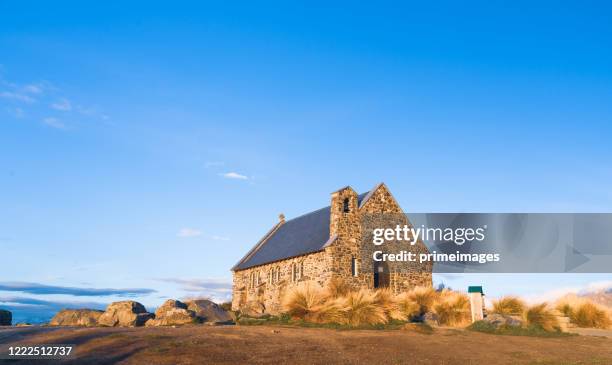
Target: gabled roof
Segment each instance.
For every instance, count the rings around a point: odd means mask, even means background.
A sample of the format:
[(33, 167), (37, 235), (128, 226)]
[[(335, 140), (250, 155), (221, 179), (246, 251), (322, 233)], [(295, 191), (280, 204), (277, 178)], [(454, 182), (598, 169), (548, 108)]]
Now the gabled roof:
[[(330, 236), (330, 206), (314, 211), (290, 220), (284, 223), (279, 223), (268, 232), (243, 259), (234, 266), (232, 270), (241, 270), (256, 266), (320, 251), (332, 242), (334, 238)], [(369, 197), (369, 191), (358, 196), (358, 205), (361, 207)]]

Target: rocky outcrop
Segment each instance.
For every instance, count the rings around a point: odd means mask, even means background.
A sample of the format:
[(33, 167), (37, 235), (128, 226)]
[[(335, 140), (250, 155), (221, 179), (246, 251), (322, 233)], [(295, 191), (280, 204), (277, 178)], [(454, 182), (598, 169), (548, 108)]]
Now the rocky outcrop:
[(148, 326), (165, 326), (189, 324), (198, 322), (194, 311), (189, 310), (186, 304), (177, 300), (170, 299), (163, 303), (155, 312), (155, 318), (147, 321), (145, 325)]
[(54, 316), (49, 323), (49, 325), (54, 326), (84, 326), (88, 327), (93, 326), (97, 326), (99, 317), (105, 312), (99, 310), (83, 309), (63, 309)]
[(12, 322), (12, 314), (10, 311), (6, 310), (1, 310), (0, 308), (0, 326), (11, 326)]
[(104, 313), (98, 318), (98, 324), (102, 326), (107, 326), (112, 327), (116, 326), (125, 327), (131, 327), (142, 326), (149, 320), (155, 316), (151, 313), (147, 312), (143, 305), (134, 301), (122, 301), (111, 303), (106, 309)]
[(522, 325), (523, 323), (520, 317), (516, 316), (505, 315), (494, 313), (488, 314), (484, 321), (489, 323), (497, 327), (506, 326), (510, 326), (517, 327)]
[(197, 318), (202, 322), (211, 323), (215, 323), (219, 324), (232, 322), (233, 319), (231, 315), (217, 304), (209, 300), (203, 299), (198, 299), (196, 300), (190, 300), (185, 302), (187, 305), (187, 309), (194, 312)]

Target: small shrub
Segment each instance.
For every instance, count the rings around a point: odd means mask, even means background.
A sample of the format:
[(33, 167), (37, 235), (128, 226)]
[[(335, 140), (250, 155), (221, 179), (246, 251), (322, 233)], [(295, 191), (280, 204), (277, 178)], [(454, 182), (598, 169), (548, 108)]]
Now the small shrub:
[(387, 318), (384, 309), (376, 303), (376, 294), (364, 289), (362, 289), (356, 292), (352, 292), (347, 295), (344, 300), (345, 311), (344, 322), (353, 326), (381, 324), (387, 323)]
[(571, 322), (580, 327), (597, 328), (607, 329), (610, 325), (610, 320), (607, 311), (590, 302), (586, 301), (578, 306), (577, 308), (572, 310), (570, 317)]
[(301, 285), (288, 292), (283, 301), (283, 306), (286, 313), (293, 318), (305, 320), (309, 317), (314, 315), (317, 310), (319, 310), (325, 299), (320, 290), (309, 283), (304, 284), (306, 285)]
[(393, 293), (391, 289), (386, 288), (384, 289), (380, 289), (375, 292), (375, 304), (379, 306), (384, 310), (385, 316), (389, 319), (403, 321), (407, 320), (407, 316), (401, 308)]
[(573, 314), (573, 310), (571, 305), (568, 303), (561, 303), (556, 306), (556, 309), (564, 315), (564, 316), (569, 317), (571, 318)]
[(554, 314), (548, 307), (547, 303), (543, 303), (529, 307), (525, 312), (524, 317), (525, 321), (528, 326), (533, 326), (540, 327), (547, 331), (553, 331), (560, 326), (559, 325), (557, 318)]
[(408, 298), (414, 302), (419, 306), (419, 314), (423, 314), (431, 310), (437, 298), (437, 294), (435, 290), (431, 287), (416, 287), (407, 293)]
[(454, 326), (460, 326), (467, 325), (471, 319), (470, 306), (468, 297), (462, 293), (445, 290), (440, 293), (440, 297), (433, 307), (433, 311), (438, 315), (438, 322), (443, 325)]
[(350, 292), (350, 288), (343, 279), (339, 278), (332, 278), (328, 284), (325, 293), (328, 297), (332, 298), (336, 298), (340, 297), (345, 296)]
[(421, 314), (421, 306), (417, 303), (406, 293), (402, 293), (396, 297), (396, 302), (398, 306), (400, 311), (402, 312), (406, 319), (410, 320), (417, 316)]
[(612, 321), (609, 310), (587, 299), (578, 297), (574, 295), (570, 295), (558, 300), (556, 308), (566, 316), (570, 318), (570, 322), (580, 327), (595, 328), (600, 328), (605, 329), (610, 327)]
[(334, 323), (339, 324), (345, 322), (346, 302), (341, 298), (326, 298), (307, 315), (304, 317), (304, 321), (316, 323)]
[(511, 296), (507, 296), (493, 302), (493, 312), (504, 315), (521, 315), (525, 310), (526, 306), (524, 302), (520, 299), (516, 297)]

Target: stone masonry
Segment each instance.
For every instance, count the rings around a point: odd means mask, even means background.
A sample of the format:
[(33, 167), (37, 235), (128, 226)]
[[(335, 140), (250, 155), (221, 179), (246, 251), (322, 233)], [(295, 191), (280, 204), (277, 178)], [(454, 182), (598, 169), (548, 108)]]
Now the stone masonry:
[[(381, 183), (368, 193), (359, 206), (357, 193), (349, 186), (331, 194), (329, 241), (320, 251), (276, 261), (241, 270), (233, 269), (233, 288), (232, 309), (252, 315), (281, 313), (283, 297), (288, 290), (306, 282), (311, 282), (323, 288), (334, 278), (340, 278), (353, 289), (367, 288), (373, 289), (377, 286), (391, 288), (396, 294), (410, 289), (416, 286), (431, 286), (431, 265), (403, 262), (387, 262), (382, 269), (372, 267), (373, 261), (366, 259), (363, 255), (362, 244), (368, 244), (363, 239), (372, 232), (365, 232), (364, 220), (370, 216), (394, 215), (406, 221), (399, 205), (385, 185)], [(412, 251), (428, 252), (424, 244), (419, 241)], [(285, 222), (281, 215), (281, 220), (271, 233)], [(375, 271), (385, 270), (379, 273), (377, 282)]]

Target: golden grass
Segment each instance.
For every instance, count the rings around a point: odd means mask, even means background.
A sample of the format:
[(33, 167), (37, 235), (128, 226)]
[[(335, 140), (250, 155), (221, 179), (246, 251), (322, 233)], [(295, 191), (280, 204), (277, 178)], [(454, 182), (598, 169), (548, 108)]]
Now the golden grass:
[(388, 322), (388, 318), (385, 314), (385, 310), (376, 302), (376, 293), (365, 289), (362, 289), (356, 292), (350, 292), (344, 299), (344, 317), (345, 323), (354, 326), (358, 326), (368, 324), (383, 324)]
[(506, 315), (522, 315), (526, 308), (526, 303), (517, 297), (513, 296), (507, 296), (493, 302), (493, 312), (496, 313)]
[(419, 306), (419, 314), (423, 314), (431, 310), (439, 294), (431, 287), (416, 287), (407, 293), (408, 298)]
[(384, 289), (380, 289), (375, 291), (375, 296), (374, 300), (376, 305), (380, 306), (383, 310), (387, 318), (396, 320), (405, 321), (408, 317), (402, 309), (391, 289), (386, 288)]
[(525, 310), (524, 315), (525, 323), (530, 326), (537, 326), (542, 328), (547, 331), (553, 331), (560, 326), (559, 325), (557, 318), (551, 309), (549, 308), (547, 303), (541, 303), (530, 307)]
[(331, 323), (342, 324), (346, 322), (346, 310), (347, 310), (345, 302), (342, 298), (329, 298), (315, 308), (306, 316), (303, 319), (308, 322), (319, 323)]
[(400, 310), (407, 319), (411, 319), (421, 314), (420, 312), (421, 308), (419, 304), (414, 301), (407, 293), (403, 293), (395, 297), (396, 301)]
[(434, 313), (438, 315), (438, 322), (443, 325), (452, 326), (463, 326), (468, 325), (471, 321), (470, 305), (469, 298), (465, 294), (448, 290), (444, 290), (439, 293), (438, 297), (433, 307)]
[(337, 298), (345, 296), (350, 292), (350, 288), (343, 279), (339, 278), (332, 278), (328, 284), (326, 288), (325, 296), (333, 298)]
[(284, 312), (293, 318), (314, 323), (334, 323), (355, 326), (385, 324), (393, 320), (406, 321), (431, 311), (437, 315), (439, 324), (450, 326), (463, 326), (468, 324), (471, 320), (469, 299), (466, 294), (445, 290), (439, 293), (429, 287), (418, 287), (399, 295), (394, 295), (392, 290), (388, 289), (349, 291), (347, 286), (341, 280), (333, 281), (325, 290), (308, 283), (299, 286), (286, 294), (283, 303)]
[(588, 299), (578, 297), (575, 295), (569, 295), (560, 299), (556, 304), (556, 308), (566, 316), (570, 318), (570, 322), (579, 327), (608, 329), (612, 324), (612, 320), (609, 308), (597, 304)]
[(607, 311), (601, 308), (595, 304), (587, 301), (572, 311), (572, 315), (570, 317), (570, 321), (580, 327), (598, 328), (605, 329), (609, 328), (611, 324), (610, 316)]
[[(389, 289), (351, 291), (348, 285), (341, 279), (333, 279), (325, 290), (310, 283), (305, 283), (291, 290), (284, 297), (283, 310), (294, 319), (302, 320), (306, 322), (346, 324), (353, 326), (385, 324), (392, 320), (407, 321), (431, 311), (437, 315), (439, 324), (449, 326), (466, 326), (471, 320), (469, 297), (465, 294), (448, 290), (437, 292), (432, 287), (417, 287), (407, 292), (396, 295)], [(612, 319), (610, 310), (589, 300), (575, 296), (569, 296), (557, 301), (555, 308), (566, 316), (577, 326), (606, 329), (612, 327)], [(536, 326), (548, 331), (554, 331), (560, 326), (555, 312), (545, 303), (528, 307), (519, 297), (507, 296), (493, 302), (492, 312), (507, 315), (522, 315), (526, 326)]]
[(310, 317), (317, 316), (317, 312), (321, 310), (321, 305), (325, 303), (326, 299), (319, 288), (309, 283), (307, 283), (298, 286), (287, 293), (283, 301), (283, 307), (286, 313), (294, 318), (306, 320)]

